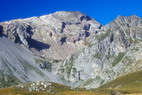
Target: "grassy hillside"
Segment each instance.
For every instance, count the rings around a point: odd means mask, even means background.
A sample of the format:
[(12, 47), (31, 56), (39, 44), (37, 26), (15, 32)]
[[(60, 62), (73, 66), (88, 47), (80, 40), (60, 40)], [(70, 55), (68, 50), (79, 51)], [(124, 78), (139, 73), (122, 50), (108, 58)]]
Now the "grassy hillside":
[(126, 75), (118, 78), (102, 86), (98, 89), (92, 89), (88, 90), (81, 88), (71, 88), (71, 87), (58, 84), (49, 82), (40, 82), (28, 83), (16, 86), (9, 88), (0, 89), (0, 95), (119, 95), (123, 94), (128, 95), (142, 95), (142, 71), (137, 71), (139, 72), (136, 72), (129, 74)]
[(0, 90), (0, 95), (110, 95), (110, 94), (98, 92), (94, 92), (84, 91), (66, 91), (58, 93), (51, 93), (53, 94), (46, 92), (39, 91), (41, 92), (32, 91), (31, 92), (29, 91), (25, 91), (17, 92), (15, 88), (8, 88)]
[(115, 90), (128, 93), (142, 93), (142, 71), (138, 71), (138, 72), (131, 73), (124, 76), (118, 78), (100, 87), (100, 89), (104, 89)]
[(93, 90), (88, 90), (81, 88), (73, 88), (66, 86), (54, 83), (48, 82), (38, 82), (34, 83), (29, 83), (17, 86), (16, 86), (9, 88), (0, 89), (0, 95), (111, 95), (107, 93), (106, 92)]

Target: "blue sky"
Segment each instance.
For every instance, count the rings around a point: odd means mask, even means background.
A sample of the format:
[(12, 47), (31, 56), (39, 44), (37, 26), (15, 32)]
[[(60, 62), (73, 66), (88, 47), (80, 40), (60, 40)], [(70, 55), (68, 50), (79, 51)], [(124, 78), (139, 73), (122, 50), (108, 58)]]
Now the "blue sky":
[(118, 15), (126, 16), (135, 15), (142, 17), (142, 0), (0, 0), (0, 22), (19, 18), (25, 18), (35, 16), (40, 16), (46, 14), (52, 13), (58, 11), (80, 11), (90, 16), (95, 19), (99, 22), (104, 25), (115, 19)]

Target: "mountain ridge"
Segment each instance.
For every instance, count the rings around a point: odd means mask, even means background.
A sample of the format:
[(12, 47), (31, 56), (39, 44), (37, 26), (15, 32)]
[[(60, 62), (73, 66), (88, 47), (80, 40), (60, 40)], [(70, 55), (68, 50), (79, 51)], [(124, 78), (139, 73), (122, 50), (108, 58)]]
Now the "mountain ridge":
[[(140, 70), (142, 70), (140, 61), (142, 56), (141, 50), (142, 42), (141, 43), (142, 37), (142, 19), (136, 16), (123, 17), (121, 16), (118, 17), (113, 21), (104, 26), (103, 26), (95, 20), (84, 14), (80, 12), (69, 12), (61, 11), (63, 12), (58, 12), (51, 14), (38, 17), (33, 17), (31, 18), (14, 20), (0, 23), (0, 30), (2, 38), (4, 38), (7, 43), (9, 38), (15, 45), (9, 45), (11, 47), (16, 45), (19, 47), (14, 47), (12, 51), (6, 52), (6, 54), (10, 54), (10, 53), (14, 54), (13, 51), (21, 48), (19, 52), (21, 52), (21, 49), (24, 48), (29, 52), (31, 52), (31, 58), (32, 62), (25, 63), (28, 65), (32, 64), (33, 68), (35, 67), (39, 69), (33, 69), (33, 72), (36, 72), (37, 76), (40, 76), (39, 71), (40, 71), (47, 77), (44, 81), (50, 81), (74, 87), (91, 88), (96, 88), (110, 81), (115, 79), (120, 76), (133, 72)], [(15, 63), (6, 57), (4, 59), (9, 61), (13, 67), (16, 66), (15, 68), (7, 69), (6, 73), (10, 74), (10, 70), (14, 72), (19, 67), (23, 68), (22, 64), (26, 64), (21, 61), (19, 61), (17, 53), (12, 60), (16, 58)], [(28, 82), (33, 82), (38, 81), (36, 80), (30, 79), (31, 75), (27, 76), (25, 72), (26, 79), (29, 78)], [(32, 67), (23, 67), (29, 69)], [(27, 56), (24, 60), (28, 60)], [(30, 74), (30, 70), (26, 73)], [(19, 74), (19, 71), (14, 73)], [(53, 77), (53, 80), (48, 78)], [(5, 47), (5, 49), (10, 49), (7, 47)], [(19, 76), (15, 77), (20, 79)], [(1, 54), (0, 57), (4, 57)], [(2, 62), (0, 64), (6, 64)], [(16, 62), (19, 65), (15, 65)], [(43, 79), (43, 76), (39, 77)], [(44, 80), (38, 80), (42, 82)], [(3, 43), (6, 46), (8, 45)], [(2, 36), (5, 35), (6, 37)]]
[[(34, 16), (23, 18), (17, 18), (9, 20), (3, 21), (0, 22), (0, 23), (12, 21), (19, 20), (21, 20), (33, 18), (38, 18), (49, 15), (53, 14), (62, 13), (73, 13), (80, 14), (88, 16), (88, 15), (80, 11), (57, 11), (52, 13), (51, 13), (38, 16)], [(134, 14), (129, 16), (118, 15), (113, 21), (120, 17), (127, 17), (125, 18), (130, 17), (140, 18), (141, 20), (141, 17), (137, 15)], [(111, 22), (112, 21), (109, 22), (104, 25), (99, 22), (101, 25), (105, 26)], [(96, 19), (91, 17), (90, 17), (92, 19)]]

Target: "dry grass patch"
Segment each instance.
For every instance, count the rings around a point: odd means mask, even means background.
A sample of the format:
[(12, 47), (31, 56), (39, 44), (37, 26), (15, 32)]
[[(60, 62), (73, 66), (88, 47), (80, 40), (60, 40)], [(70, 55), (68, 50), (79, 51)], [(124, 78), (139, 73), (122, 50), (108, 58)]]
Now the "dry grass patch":
[(95, 92), (83, 91), (66, 91), (66, 92), (55, 94), (58, 95), (110, 95), (108, 94), (99, 92)]

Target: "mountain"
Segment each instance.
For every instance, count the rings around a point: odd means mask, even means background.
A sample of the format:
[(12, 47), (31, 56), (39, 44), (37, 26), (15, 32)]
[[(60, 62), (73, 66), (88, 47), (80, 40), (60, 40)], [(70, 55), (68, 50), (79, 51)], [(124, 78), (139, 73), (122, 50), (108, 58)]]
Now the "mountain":
[(85, 80), (87, 81), (80, 85), (80, 87), (92, 88), (97, 87), (120, 76), (124, 75), (128, 73), (138, 71), (142, 69), (141, 56), (141, 44), (142, 46), (141, 39), (141, 25), (142, 19), (136, 16), (124, 17), (120, 16), (113, 21), (105, 26), (101, 28), (100, 33), (94, 37), (91, 43), (85, 48), (84, 48), (82, 52), (78, 54), (73, 63), (75, 69), (81, 73), (80, 78)]
[(104, 26), (103, 26), (95, 20), (87, 15), (80, 12), (61, 11), (55, 13), (38, 17), (33, 17), (25, 19), (19, 19), (3, 22), (0, 23), (0, 59), (0, 87), (9, 87), (9, 86), (27, 82), (46, 81), (57, 83), (68, 86), (74, 87), (87, 88), (87, 89), (100, 87), (100, 86), (120, 77), (128, 74), (142, 70), (142, 52), (141, 54), (142, 48), (142, 19), (139, 17), (134, 15), (125, 17), (119, 16), (113, 21)]
[(58, 60), (62, 60), (66, 58), (65, 57), (75, 53), (82, 47), (83, 47), (81, 40), (85, 39), (87, 37), (91, 36), (93, 32), (98, 30), (101, 26), (100, 24), (93, 19), (86, 15), (80, 12), (68, 12), (60, 11), (62, 12), (57, 12), (52, 14), (46, 15), (39, 17), (33, 17), (31, 18), (14, 20), (6, 22), (1, 23), (1, 25), (3, 29), (3, 34), (5, 34), (6, 35), (16, 43), (19, 43), (24, 45), (28, 47), (35, 53), (39, 56), (46, 57)]
[[(57, 64), (63, 60), (68, 56), (69, 56), (76, 53), (85, 46), (84, 44), (84, 40), (90, 38), (90, 36), (95, 34), (93, 33), (100, 29), (101, 25), (93, 19), (86, 15), (80, 12), (67, 12), (61, 11), (63, 12), (57, 12), (53, 14), (46, 15), (39, 17), (35, 17), (24, 19), (19, 19), (0, 23), (0, 32), (1, 38), (0, 36), (1, 49), (0, 53), (1, 63), (0, 61), (1, 69), (0, 67), (1, 74), (1, 78), (0, 76), (1, 83), (0, 87), (4, 87), (23, 82), (46, 81), (50, 81), (58, 83), (64, 84), (60, 77), (61, 76), (54, 73), (59, 65)], [(12, 80), (8, 80), (11, 79), (11, 78), (8, 77), (12, 77)], [(9, 82), (11, 83), (13, 84), (9, 84)]]

